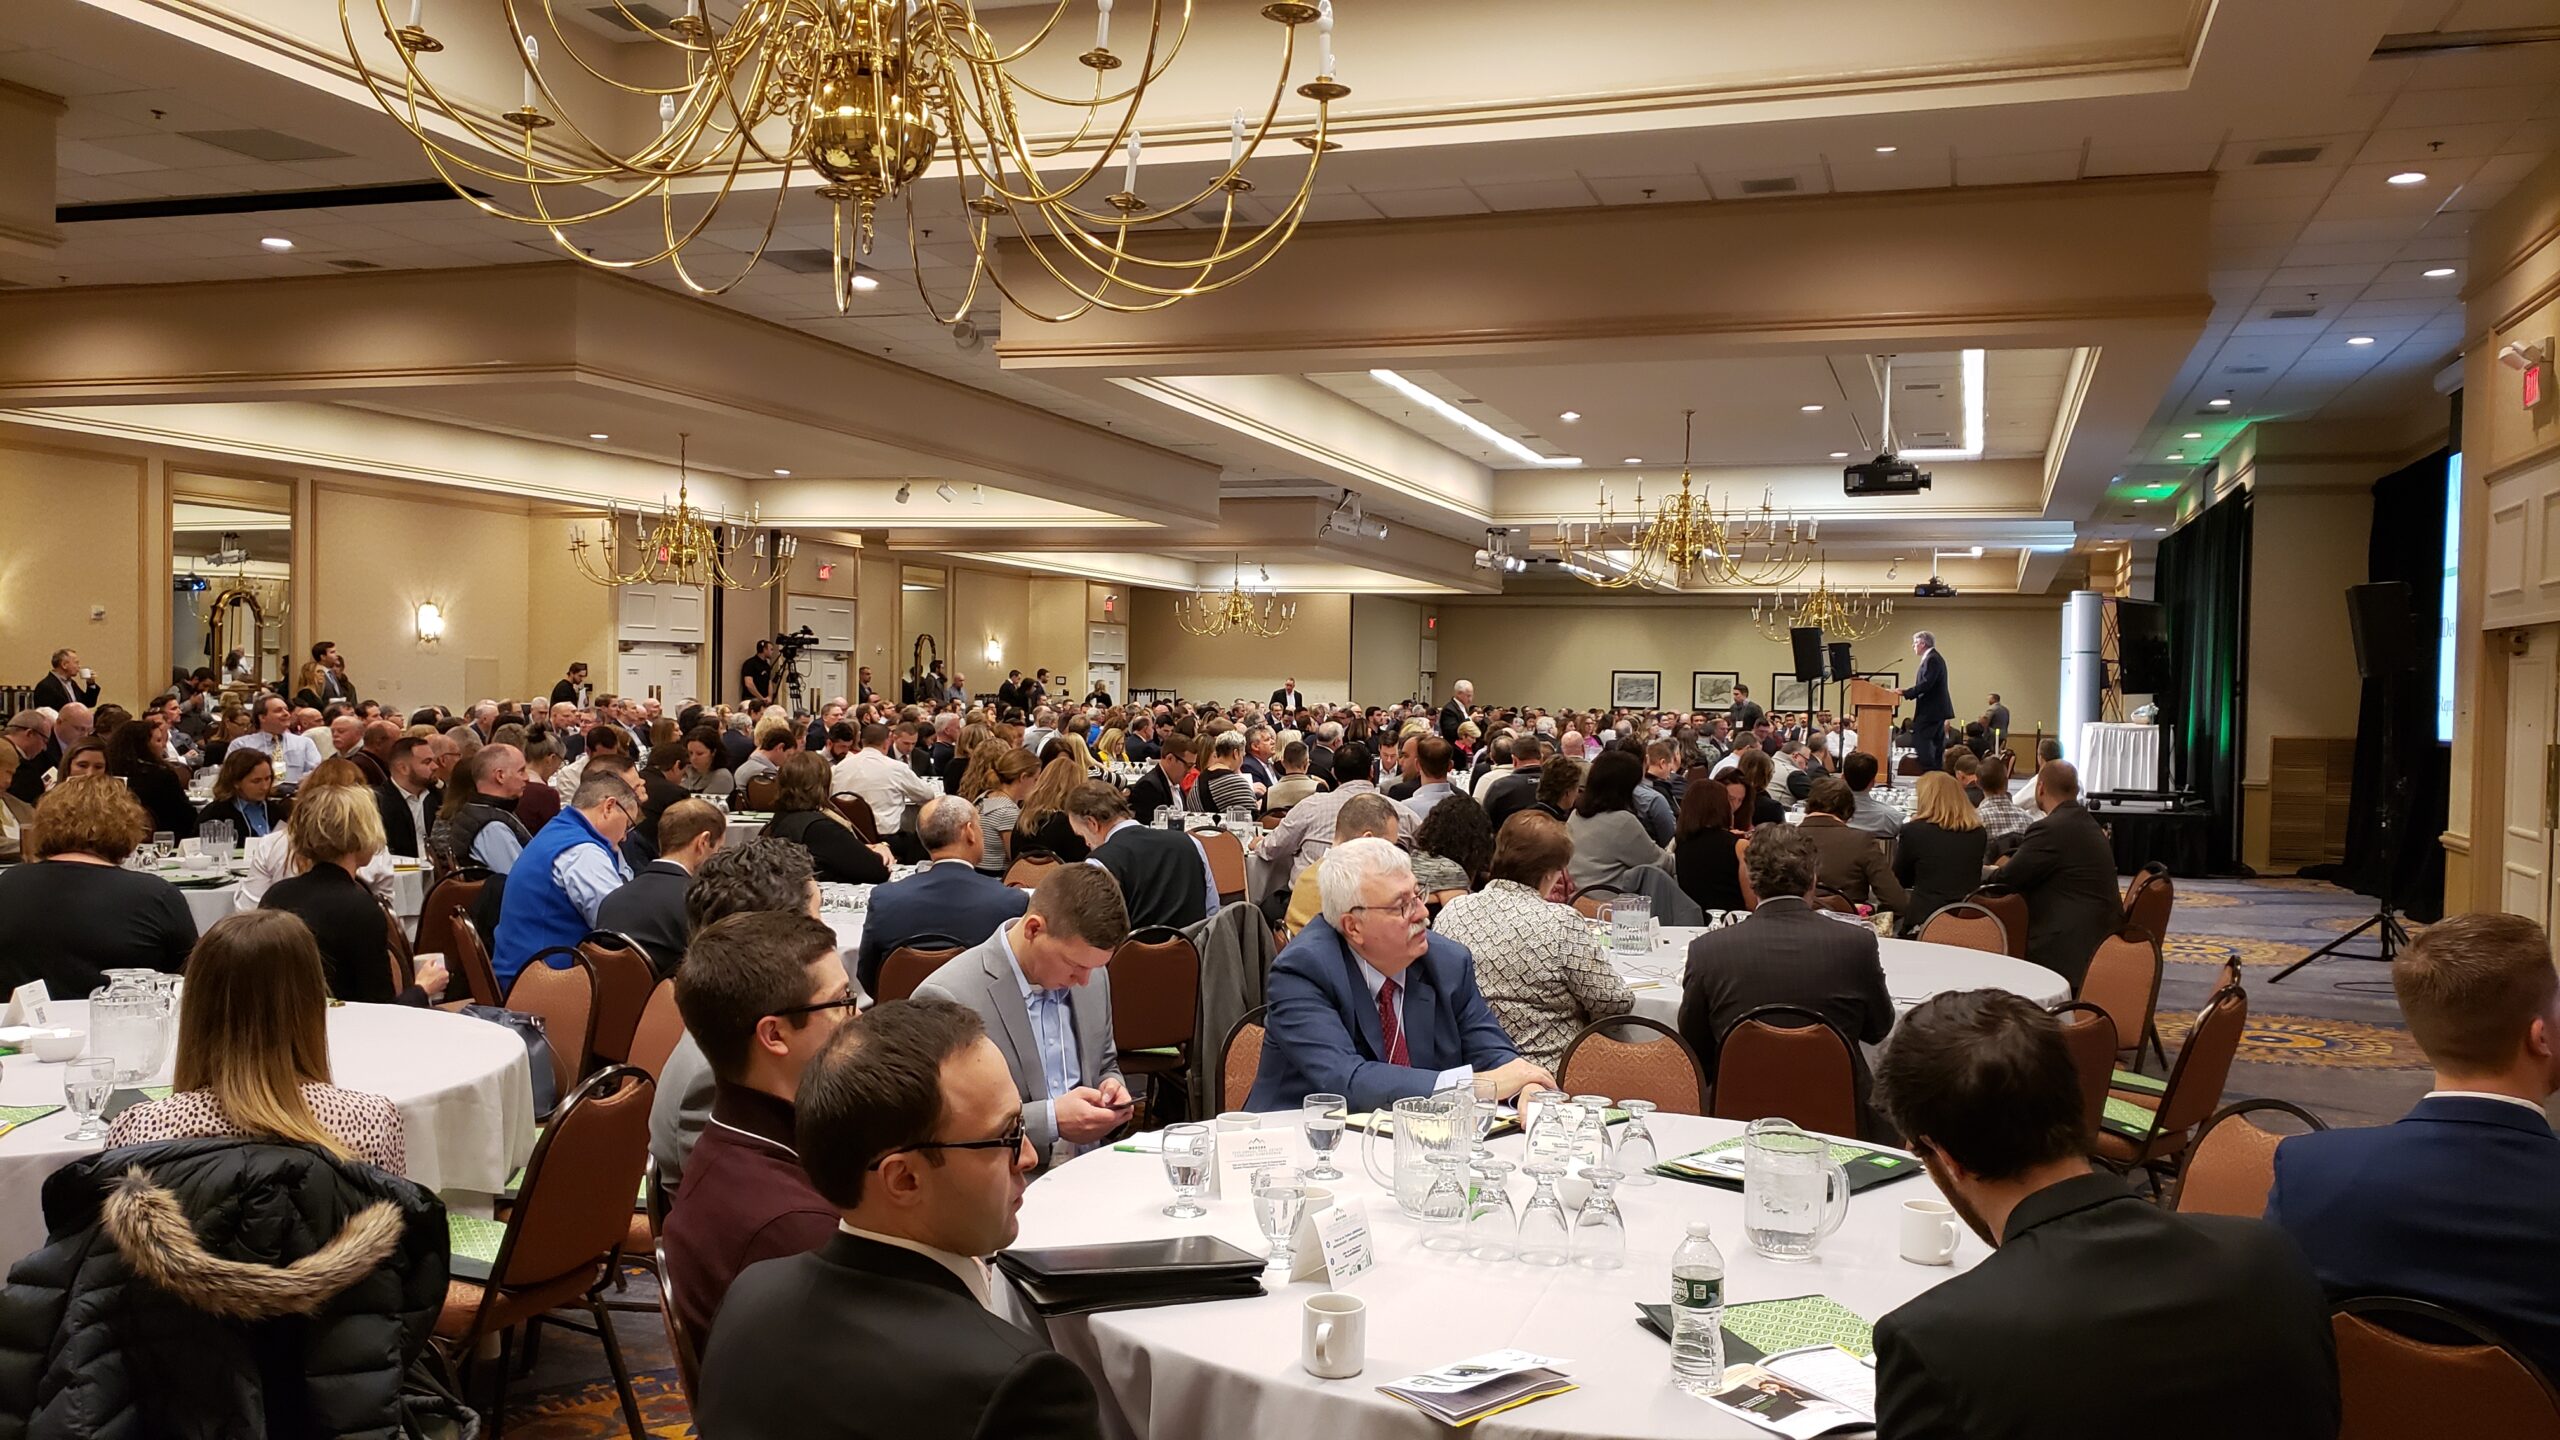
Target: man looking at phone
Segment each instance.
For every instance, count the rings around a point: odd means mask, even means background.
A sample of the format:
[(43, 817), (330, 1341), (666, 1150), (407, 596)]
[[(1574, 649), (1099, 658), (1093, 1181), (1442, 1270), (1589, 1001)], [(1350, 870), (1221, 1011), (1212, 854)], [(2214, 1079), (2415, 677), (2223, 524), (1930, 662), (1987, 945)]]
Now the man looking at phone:
[(1100, 1143), (1130, 1117), (1133, 1103), (1117, 1063), (1108, 980), (1103, 968), (1130, 931), (1120, 887), (1106, 869), (1072, 864), (1050, 871), (1032, 894), (1026, 914), (998, 928), (988, 940), (943, 964), (916, 989), (915, 998), (951, 1000), (975, 1010), (1006, 1063), (1021, 1098), (1024, 1126), (1042, 1169)]

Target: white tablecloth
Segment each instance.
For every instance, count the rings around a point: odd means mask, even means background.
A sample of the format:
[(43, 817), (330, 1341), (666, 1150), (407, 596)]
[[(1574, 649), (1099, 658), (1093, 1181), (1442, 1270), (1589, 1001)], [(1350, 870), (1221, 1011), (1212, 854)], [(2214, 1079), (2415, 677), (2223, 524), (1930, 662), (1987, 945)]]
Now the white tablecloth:
[[(1619, 1192), (1627, 1227), (1627, 1265), (1614, 1271), (1536, 1267), (1422, 1250), (1418, 1229), (1363, 1172), (1358, 1153), (1347, 1143), (1336, 1155), (1350, 1179), (1325, 1183), (1338, 1196), (1363, 1200), (1377, 1248), (1378, 1264), (1350, 1287), (1369, 1305), (1365, 1371), (1350, 1380), (1317, 1380), (1299, 1366), (1303, 1302), (1324, 1287), (1267, 1274), (1262, 1298), (1068, 1317), (1046, 1323), (1052, 1342), (1098, 1381), (1109, 1431), (1154, 1440), (1285, 1432), (1334, 1440), (1415, 1440), (1436, 1427), (1375, 1387), (1408, 1374), (1493, 1349), (1515, 1346), (1561, 1359), (1581, 1389), (1485, 1419), (1464, 1433), (1482, 1440), (1552, 1437), (1748, 1437), (1766, 1434), (1670, 1387), (1670, 1347), (1637, 1326), (1636, 1303), (1667, 1300), (1670, 1256), (1692, 1219), (1708, 1220), (1725, 1259), (1730, 1303), (1824, 1293), (1871, 1321), (1985, 1256), (1987, 1249), (1967, 1233), (1950, 1268), (1912, 1265), (1896, 1253), (1902, 1201), (1938, 1196), (1925, 1175), (1854, 1196), (1843, 1224), (1808, 1262), (1785, 1265), (1760, 1258), (1744, 1244), (1740, 1193), (1670, 1180)], [(1209, 1233), (1258, 1254), (1267, 1252), (1245, 1198), (1206, 1201), (1207, 1218), (1178, 1222), (1159, 1213), (1172, 1198), (1159, 1156), (1103, 1149), (1068, 1162), (1030, 1186), (1021, 1214), (1020, 1246), (1035, 1247)], [(1738, 1122), (1660, 1115), (1650, 1122), (1666, 1157), (1742, 1132)], [(1517, 1136), (1493, 1142), (1495, 1152), (1518, 1163), (1524, 1144)], [(1525, 1204), (1530, 1188), (1516, 1170), (1511, 1179), (1515, 1204)], [(1265, 1124), (1294, 1126), (1294, 1117), (1267, 1117)]]
[(2089, 722), (2081, 726), (2077, 759), (2082, 794), (2119, 790), (2155, 790), (2160, 788), (2161, 730), (2157, 725), (2129, 723)]
[(745, 845), (759, 837), (769, 820), (766, 816), (733, 815), (728, 818), (722, 841), (723, 848)]
[[(2044, 1007), (2071, 998), (2067, 982), (2054, 971), (2007, 956), (1961, 947), (1894, 938), (1880, 938), (1878, 947), (1887, 985), (1900, 1013), (1939, 993), (1986, 988), (2008, 989)], [(1662, 927), (1653, 955), (1637, 962), (1612, 950), (1611, 957), (1634, 990), (1634, 1013), (1675, 1027), (1682, 993), (1681, 982), (1690, 943), (1707, 930), (1688, 927)]]
[[(384, 1095), (402, 1111), (408, 1177), (431, 1189), (494, 1194), (530, 1155), (535, 1137), (530, 1073), (524, 1044), (513, 1032), (492, 1023), (430, 1009), (353, 1003), (328, 1010), (333, 1082), (344, 1088)], [(54, 1171), (101, 1148), (97, 1142), (71, 1143), (65, 1138), (78, 1122), (67, 1109), (0, 1134), (0, 1254), (10, 1262), (42, 1246), (45, 1236), (40, 1204), (41, 1185)], [(0, 1105), (57, 1104), (64, 1100), (64, 1066), (24, 1054), (0, 1060)], [(48, 1016), (55, 1025), (85, 1029), (87, 1005), (84, 1001), (54, 1001)], [(153, 1084), (170, 1082), (165, 1066)]]
[[(240, 886), (236, 882), (219, 886), (181, 889), (200, 933), (225, 916), (234, 913)], [(423, 866), (394, 869), (394, 910), (413, 933), (432, 874)]]

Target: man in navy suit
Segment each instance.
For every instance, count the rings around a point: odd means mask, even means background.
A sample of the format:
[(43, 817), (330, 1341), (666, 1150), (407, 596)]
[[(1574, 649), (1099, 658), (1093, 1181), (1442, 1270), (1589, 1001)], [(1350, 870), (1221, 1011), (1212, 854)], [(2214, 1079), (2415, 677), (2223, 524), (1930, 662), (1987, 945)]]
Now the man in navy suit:
[(1389, 841), (1364, 837), (1334, 846), (1319, 864), (1323, 912), (1276, 957), (1267, 981), (1266, 1038), (1247, 1109), (1262, 1112), (1292, 1109), (1313, 1092), (1345, 1095), (1353, 1112), (1386, 1108), (1399, 1098), (1430, 1095), (1481, 1072), (1496, 1080), (1499, 1095), (1510, 1097), (1531, 1086), (1554, 1086), (1552, 1074), (1522, 1058), (1478, 989), (1472, 957), (1463, 945), (1432, 932), (1408, 857)]
[(974, 867), (984, 852), (977, 809), (967, 800), (949, 795), (928, 801), (919, 816), (916, 835), (929, 852), (930, 862), (921, 872), (876, 888), (871, 894), (856, 963), (856, 975), (866, 995), (877, 997), (881, 966), (891, 951), (924, 938), (969, 948), (983, 944), (998, 927), (1023, 915), (1030, 893), (979, 873)]
[(1924, 630), (1912, 635), (1912, 648), (1919, 661), (1914, 682), (1897, 693), (1897, 697), (1914, 703), (1913, 746), (1925, 772), (1940, 769), (1945, 751), (1945, 726), (1954, 714), (1944, 658), (1935, 648), (1934, 633)]
[(2294, 1235), (2332, 1299), (2391, 1294), (2436, 1302), (2483, 1324), (2550, 1374), (2560, 1374), (2560, 1145), (2543, 1105), (2560, 1086), (2560, 984), (2543, 927), (2513, 914), (2463, 914), (2427, 927), (2392, 963), (2392, 981), (2411, 1033), (2434, 1065), (2434, 1088), (2402, 1120), (2386, 1126), (2328, 1131), (2289, 1138), (2277, 1147), (2266, 1215)]

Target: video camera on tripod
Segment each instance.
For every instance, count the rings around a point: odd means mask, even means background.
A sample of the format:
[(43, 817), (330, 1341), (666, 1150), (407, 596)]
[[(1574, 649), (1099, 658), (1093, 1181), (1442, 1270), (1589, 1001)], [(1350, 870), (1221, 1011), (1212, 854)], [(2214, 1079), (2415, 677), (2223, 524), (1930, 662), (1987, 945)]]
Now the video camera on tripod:
[(777, 693), (788, 700), (794, 708), (808, 709), (801, 693), (803, 679), (797, 662), (803, 651), (817, 644), (819, 638), (811, 628), (805, 624), (795, 632), (779, 633), (772, 639), (780, 657), (780, 683)]

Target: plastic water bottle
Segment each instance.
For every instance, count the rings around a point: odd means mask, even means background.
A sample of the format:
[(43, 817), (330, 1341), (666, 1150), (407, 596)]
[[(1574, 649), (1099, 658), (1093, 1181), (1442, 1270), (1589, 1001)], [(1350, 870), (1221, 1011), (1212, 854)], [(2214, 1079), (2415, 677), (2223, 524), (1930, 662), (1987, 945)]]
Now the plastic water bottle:
[(1685, 1390), (1704, 1393), (1721, 1387), (1724, 1368), (1721, 1324), (1725, 1308), (1723, 1258), (1712, 1240), (1707, 1221), (1690, 1221), (1685, 1238), (1672, 1259), (1671, 1305), (1673, 1320), (1672, 1348), (1674, 1384)]

